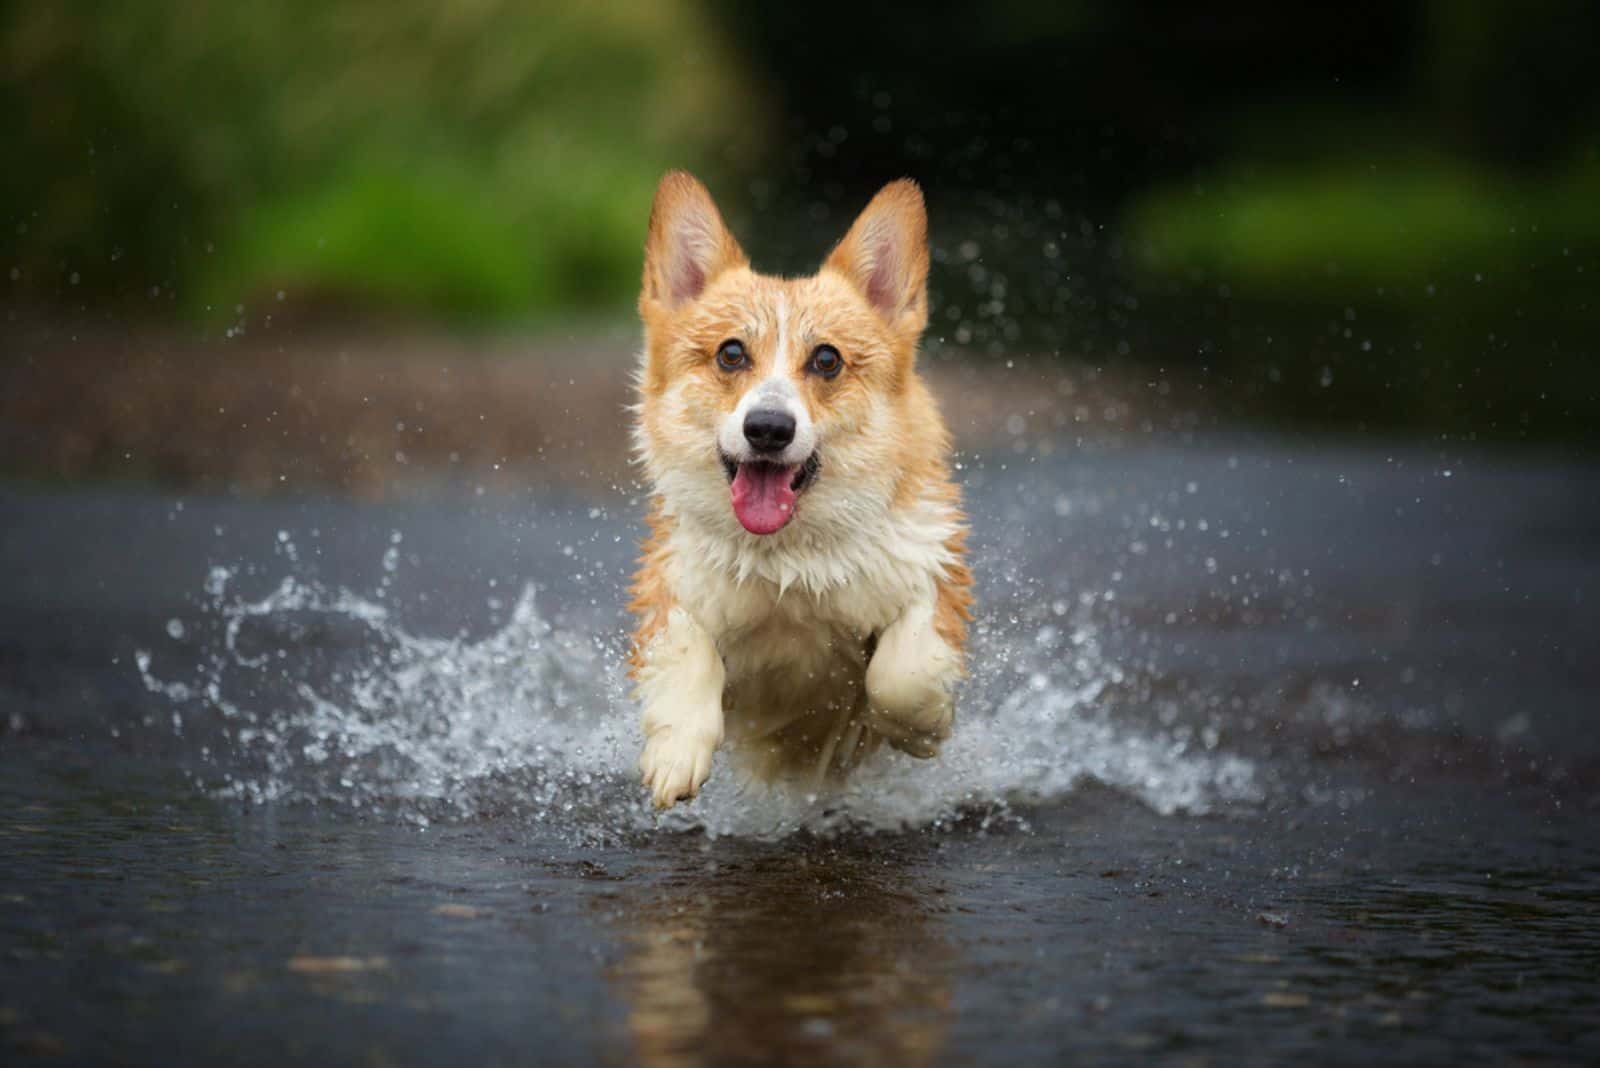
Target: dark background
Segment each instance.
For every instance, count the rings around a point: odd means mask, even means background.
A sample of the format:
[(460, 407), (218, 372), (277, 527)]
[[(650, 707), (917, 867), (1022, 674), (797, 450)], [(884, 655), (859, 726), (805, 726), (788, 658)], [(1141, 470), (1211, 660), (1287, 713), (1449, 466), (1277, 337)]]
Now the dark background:
[(808, 271), (880, 182), (908, 173), (925, 185), (933, 212), (935, 315), (928, 346), (951, 361), (1045, 363), (1181, 384), (1221, 420), (1348, 432), (1588, 444), (1600, 423), (1593, 277), (1600, 268), (1600, 79), (1595, 72), (1600, 6), (1573, 0), (1297, 5), (1237, 3), (1212, 11), (1159, 2), (865, 5), (823, 0), (804, 5), (495, 2), (449, 5), (399, 2), (233, 6), (6, 3), (0, 10), (0, 136), (10, 148), (0, 183), (12, 357), (44, 332), (58, 362), (95, 329), (209, 344), (227, 361), (230, 341), (271, 331), (278, 345), (315, 346), (329, 333), (572, 336), (627, 329), (651, 187), (666, 166), (689, 166), (707, 179), (760, 267)]

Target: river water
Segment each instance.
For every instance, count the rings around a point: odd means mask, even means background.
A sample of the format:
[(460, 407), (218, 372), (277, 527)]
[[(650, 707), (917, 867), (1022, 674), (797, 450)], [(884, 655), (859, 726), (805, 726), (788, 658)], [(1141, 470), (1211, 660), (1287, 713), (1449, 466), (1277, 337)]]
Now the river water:
[(1600, 1058), (1600, 649), (1600, 467), (1552, 458), (1236, 436), (1030, 457), (1003, 452), (963, 458), (982, 603), (956, 736), (936, 763), (889, 756), (829, 796), (747, 788), (717, 773), (699, 801), (658, 819), (631, 774), (639, 733), (622, 678), (622, 595), (642, 503), (627, 491), (574, 488), (479, 495), (468, 483), (404, 503), (180, 497), (134, 488), (0, 490), (0, 1050), (67, 1061), (630, 1062), (1010, 1063), (1023, 1057), (1445, 1059), (1486, 1056), (1579, 1061)]

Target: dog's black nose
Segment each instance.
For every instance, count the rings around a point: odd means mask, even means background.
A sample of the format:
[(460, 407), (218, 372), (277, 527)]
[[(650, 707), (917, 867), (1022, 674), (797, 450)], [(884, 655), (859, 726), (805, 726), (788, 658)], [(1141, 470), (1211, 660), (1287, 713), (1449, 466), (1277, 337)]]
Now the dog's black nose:
[(784, 411), (771, 409), (759, 409), (748, 412), (743, 427), (744, 434), (751, 447), (758, 452), (775, 452), (786, 448), (794, 439), (796, 431), (796, 422), (793, 416)]

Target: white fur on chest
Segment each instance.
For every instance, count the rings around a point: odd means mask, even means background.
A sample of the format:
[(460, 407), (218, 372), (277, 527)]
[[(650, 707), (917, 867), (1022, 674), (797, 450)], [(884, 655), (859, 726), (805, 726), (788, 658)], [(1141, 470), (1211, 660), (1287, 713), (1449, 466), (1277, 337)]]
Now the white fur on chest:
[(754, 628), (776, 625), (802, 630), (817, 627), (841, 627), (865, 635), (883, 628), (914, 602), (932, 596), (937, 577), (954, 561), (946, 544), (958, 529), (949, 507), (921, 504), (851, 530), (842, 525), (819, 536), (788, 538), (789, 530), (767, 540), (729, 532), (727, 524), (711, 530), (684, 516), (671, 534), (672, 559), (667, 578), (675, 596), (719, 642)]
[(862, 690), (869, 638), (882, 632), (914, 604), (932, 602), (937, 578), (953, 560), (947, 544), (958, 526), (951, 507), (927, 500), (856, 526), (840, 521), (800, 526), (809, 516), (801, 515), (793, 529), (759, 541), (722, 523), (710, 531), (691, 516), (681, 516), (671, 539), (673, 554), (667, 577), (677, 600), (710, 634), (726, 666), (729, 728), (736, 735), (754, 735), (799, 713), (846, 705)]

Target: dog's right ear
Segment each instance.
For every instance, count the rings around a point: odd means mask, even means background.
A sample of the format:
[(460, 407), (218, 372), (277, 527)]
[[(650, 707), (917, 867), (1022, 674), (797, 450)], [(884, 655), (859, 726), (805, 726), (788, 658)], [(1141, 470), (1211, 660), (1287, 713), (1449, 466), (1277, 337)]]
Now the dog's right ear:
[(684, 171), (671, 171), (661, 179), (654, 198), (645, 250), (645, 262), (640, 304), (642, 313), (651, 302), (671, 311), (696, 298), (714, 278), (727, 269), (747, 262), (745, 255), (727, 229), (708, 191), (696, 178)]

